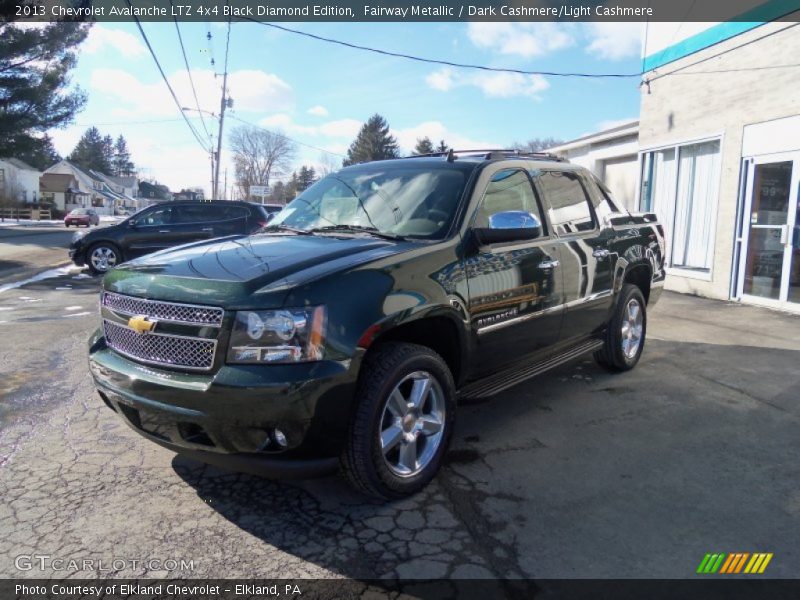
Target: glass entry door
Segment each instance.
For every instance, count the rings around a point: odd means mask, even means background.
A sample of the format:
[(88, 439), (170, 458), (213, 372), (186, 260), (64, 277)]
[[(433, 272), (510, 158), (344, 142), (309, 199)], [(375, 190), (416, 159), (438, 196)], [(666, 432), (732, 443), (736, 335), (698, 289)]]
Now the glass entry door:
[(744, 216), (744, 235), (739, 277), (740, 295), (743, 300), (779, 307), (795, 307), (800, 309), (800, 236), (798, 232), (800, 207), (798, 193), (800, 178), (800, 152), (753, 159), (748, 175)]

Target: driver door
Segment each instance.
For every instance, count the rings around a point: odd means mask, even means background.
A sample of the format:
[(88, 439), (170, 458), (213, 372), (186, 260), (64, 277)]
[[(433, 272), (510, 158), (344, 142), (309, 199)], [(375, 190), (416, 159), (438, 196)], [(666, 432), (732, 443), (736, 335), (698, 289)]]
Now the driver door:
[(560, 245), (549, 230), (540, 201), (527, 171), (522, 168), (502, 168), (491, 174), (473, 221), (471, 235), (477, 240), (477, 231), (502, 224), (507, 214), (523, 212), (533, 216), (541, 226), (541, 233), (534, 239), (524, 239), (487, 244), (478, 242), (472, 246), (477, 247), (465, 261), (468, 279), (471, 328), (476, 344), (475, 361), (472, 372), (481, 376), (545, 350), (558, 341), (563, 313), (560, 261)]
[(173, 223), (175, 207), (171, 206), (159, 205), (138, 215), (132, 223), (125, 236), (123, 252), (127, 258), (134, 258), (160, 250), (175, 245)]

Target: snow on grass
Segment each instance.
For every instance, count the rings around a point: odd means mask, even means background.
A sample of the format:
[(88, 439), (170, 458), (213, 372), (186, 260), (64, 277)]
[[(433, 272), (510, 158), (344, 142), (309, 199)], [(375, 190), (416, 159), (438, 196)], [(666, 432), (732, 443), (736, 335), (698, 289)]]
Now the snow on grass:
[[(27, 279), (12, 282), (0, 286), (0, 293), (21, 287), (25, 285), (47, 279), (69, 275), (75, 267), (71, 266), (64, 266), (58, 268), (47, 270)], [(26, 296), (22, 296), (18, 299), (26, 301), (37, 301), (38, 299), (31, 298)]]

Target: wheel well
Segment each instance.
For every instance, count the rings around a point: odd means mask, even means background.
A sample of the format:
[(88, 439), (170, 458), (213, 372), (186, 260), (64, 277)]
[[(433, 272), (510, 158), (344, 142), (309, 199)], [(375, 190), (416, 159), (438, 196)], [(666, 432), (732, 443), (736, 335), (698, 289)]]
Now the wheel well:
[(639, 288), (643, 295), (646, 303), (650, 302), (649, 301), (650, 288), (652, 278), (650, 268), (645, 265), (640, 265), (634, 267), (627, 271), (624, 278), (624, 282), (635, 285)]
[(412, 343), (428, 347), (441, 356), (448, 366), (455, 382), (458, 382), (461, 372), (461, 344), (457, 327), (450, 318), (441, 317), (429, 317), (398, 326), (381, 335), (373, 342), (372, 348), (385, 341), (395, 341)]

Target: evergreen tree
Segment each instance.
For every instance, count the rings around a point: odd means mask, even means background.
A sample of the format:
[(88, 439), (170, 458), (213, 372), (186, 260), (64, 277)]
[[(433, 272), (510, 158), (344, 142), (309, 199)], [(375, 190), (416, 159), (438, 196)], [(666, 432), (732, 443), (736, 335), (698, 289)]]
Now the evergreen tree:
[(313, 167), (306, 167), (304, 164), (300, 169), (297, 176), (297, 193), (304, 191), (314, 183), (317, 179), (315, 171)]
[(111, 167), (108, 158), (107, 145), (107, 141), (110, 137), (103, 138), (96, 127), (90, 127), (82, 136), (74, 149), (68, 158), (72, 162), (82, 168), (87, 170), (91, 169), (104, 173), (111, 173)]
[(131, 159), (131, 156), (127, 146), (127, 142), (123, 136), (119, 135), (114, 145), (114, 149), (112, 165), (112, 171), (115, 176), (128, 177), (134, 175), (135, 171), (135, 166)]
[(25, 151), (17, 152), (16, 157), (39, 170), (43, 171), (60, 161), (61, 157), (56, 150), (53, 144), (52, 138), (46, 134), (40, 138), (41, 143)]
[(429, 137), (425, 136), (425, 137), (417, 139), (415, 149), (414, 147), (413, 154), (416, 155), (422, 155), (434, 153), (435, 151), (434, 147)]
[(108, 165), (108, 171), (102, 171), (106, 174), (113, 174), (114, 154), (114, 140), (110, 135), (106, 134), (103, 138), (103, 151), (105, 158), (106, 162)]
[(390, 159), (399, 157), (397, 140), (391, 135), (387, 121), (380, 114), (375, 114), (363, 125), (356, 138), (350, 146), (347, 153), (347, 157), (342, 164), (346, 166), (370, 161)]
[(70, 86), (70, 73), (77, 63), (75, 50), (88, 34), (90, 25), (73, 22), (42, 23), (42, 27), (21, 27), (10, 21), (14, 17), (6, 15), (5, 8), (12, 9), (9, 3), (0, 13), (0, 86), (0, 157), (46, 156), (48, 161), (52, 144), (45, 134), (48, 130), (68, 124), (86, 103), (86, 96), (81, 90)]
[(286, 193), (284, 182), (278, 181), (273, 185), (271, 187), (271, 193), (269, 198), (271, 203), (284, 204), (286, 203), (285, 191)]
[(293, 172), (291, 177), (289, 181), (285, 184), (284, 189), (284, 197), (286, 203), (290, 202), (296, 197), (299, 192), (299, 178), (297, 173)]
[(438, 152), (446, 152), (450, 149), (449, 147), (444, 140), (440, 140), (440, 141), (435, 151)]

